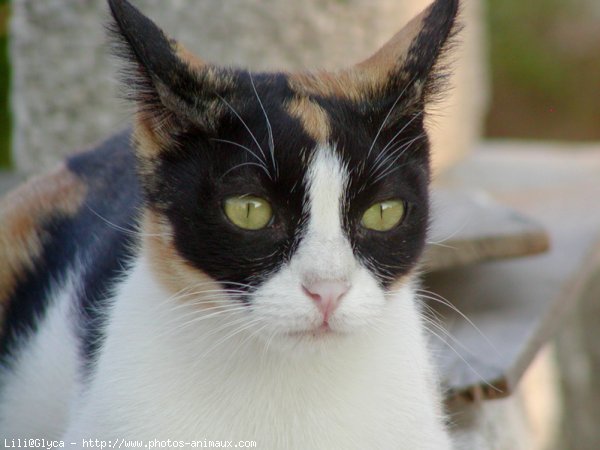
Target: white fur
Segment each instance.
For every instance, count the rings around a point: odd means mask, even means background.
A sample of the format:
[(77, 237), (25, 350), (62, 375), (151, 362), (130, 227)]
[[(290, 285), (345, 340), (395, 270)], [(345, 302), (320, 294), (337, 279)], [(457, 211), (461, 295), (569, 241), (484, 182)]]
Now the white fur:
[(329, 342), (315, 342), (320, 351), (306, 352), (307, 342), (296, 341), (299, 352), (295, 354), (291, 336), (287, 338), (286, 352), (274, 349), (278, 335), (267, 349), (263, 340), (248, 337), (255, 327), (226, 339), (230, 334), (251, 321), (253, 312), (246, 315), (241, 325), (226, 327), (227, 321), (240, 319), (240, 315), (208, 316), (185, 327), (190, 309), (172, 304), (150, 275), (143, 257), (119, 293), (108, 332), (108, 337), (93, 381), (74, 417), (66, 439), (72, 441), (79, 438), (121, 436), (136, 439), (210, 439), (257, 440), (260, 449), (338, 449), (371, 448), (442, 449), (450, 448), (439, 417), (438, 402), (418, 312), (409, 289), (388, 300), (376, 327), (345, 336), (331, 337)]
[(23, 438), (28, 437), (52, 439), (58, 439), (65, 428), (68, 418), (70, 401), (75, 380), (77, 361), (76, 341), (71, 324), (73, 321), (70, 315), (72, 302), (77, 290), (76, 275), (71, 275), (66, 283), (57, 283), (50, 293), (49, 309), (39, 323), (39, 330), (23, 343), (9, 370), (1, 370), (0, 377), (2, 381), (2, 389), (0, 393), (0, 436), (8, 438)]
[[(427, 351), (420, 314), (408, 283), (392, 297), (386, 297), (371, 275), (355, 259), (340, 226), (339, 212), (346, 174), (331, 149), (320, 148), (310, 169), (310, 218), (307, 233), (291, 261), (254, 293), (250, 306), (229, 311), (200, 308), (188, 299), (173, 299), (152, 279), (144, 253), (118, 292), (97, 370), (65, 437), (69, 442), (80, 438), (122, 436), (137, 439), (210, 439), (255, 440), (263, 449), (450, 449), (442, 422), (435, 382)], [(352, 286), (329, 321), (333, 332), (323, 335), (310, 333), (323, 321), (315, 305), (300, 289), (306, 278), (322, 277), (348, 280)]]

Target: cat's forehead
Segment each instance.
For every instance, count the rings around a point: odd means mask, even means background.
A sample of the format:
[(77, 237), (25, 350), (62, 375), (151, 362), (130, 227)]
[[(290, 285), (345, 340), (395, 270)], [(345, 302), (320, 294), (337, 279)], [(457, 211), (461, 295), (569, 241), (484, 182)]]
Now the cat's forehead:
[[(350, 106), (357, 104), (356, 97), (339, 85), (340, 79), (328, 72), (276, 73), (255, 73), (244, 71), (236, 71), (232, 73), (224, 72), (220, 81), (223, 90), (228, 93), (230, 97), (217, 95), (214, 101), (213, 109), (220, 112), (219, 116), (223, 118), (229, 116), (239, 127), (246, 128), (256, 121), (257, 129), (248, 131), (259, 133), (266, 131), (270, 133), (279, 131), (281, 134), (297, 132), (295, 128), (290, 126), (290, 122), (295, 122), (318, 146), (330, 141), (333, 129), (336, 125), (335, 117), (342, 110), (347, 111), (345, 117), (348, 122), (352, 121), (353, 111), (359, 110)], [(354, 124), (348, 123), (350, 129), (355, 129), (362, 124), (356, 115)], [(273, 126), (284, 127), (274, 131)]]

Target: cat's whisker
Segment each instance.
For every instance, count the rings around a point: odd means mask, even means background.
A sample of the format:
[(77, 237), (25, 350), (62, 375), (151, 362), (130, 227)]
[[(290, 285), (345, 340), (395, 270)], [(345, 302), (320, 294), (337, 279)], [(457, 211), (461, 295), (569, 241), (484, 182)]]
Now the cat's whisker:
[[(160, 339), (164, 339), (174, 335), (179, 332), (183, 331), (192, 325), (197, 325), (204, 320), (213, 319), (221, 315), (228, 314), (234, 315), (241, 314), (241, 311), (220, 307), (218, 308), (207, 309), (208, 314), (206, 314), (200, 317), (195, 317), (184, 322), (180, 322), (182, 318), (179, 317), (174, 320), (170, 320), (165, 324), (164, 331), (158, 335)], [(215, 310), (215, 312), (209, 312)]]
[(225, 104), (230, 110), (240, 121), (251, 137), (257, 146), (263, 157), (263, 160), (266, 164), (266, 155), (262, 147), (259, 143), (257, 139), (241, 116), (225, 98), (218, 94), (216, 94), (219, 99), (225, 103)]
[(446, 244), (437, 243), (437, 242), (426, 241), (426, 244), (449, 249), (454, 250), (458, 249), (457, 248), (457, 247)]
[[(224, 295), (244, 295), (249, 293), (243, 290), (225, 289), (215, 289), (201, 290), (193, 291), (193, 289), (198, 289), (201, 285), (192, 285), (179, 290), (177, 293), (176, 293), (166, 298), (159, 306), (161, 306), (166, 303), (174, 301), (191, 296), (197, 295), (199, 296), (204, 293), (208, 293), (212, 294), (217, 293)], [(204, 285), (212, 283), (208, 282), (207, 283), (203, 283)]]
[(267, 175), (270, 180), (274, 180), (273, 179), (269, 171), (265, 167), (264, 165), (257, 163), (250, 162), (246, 162), (237, 165), (227, 170), (221, 177), (222, 178), (223, 178), (228, 174), (233, 171), (239, 168), (247, 166), (253, 166), (258, 167)]
[(270, 335), (264, 347), (261, 355), (263, 358), (267, 357), (268, 353), (271, 343), (276, 335), (278, 334), (277, 331), (273, 330)]
[(246, 337), (240, 344), (239, 349), (243, 348), (243, 345), (249, 341), (251, 339), (255, 337), (260, 333), (266, 328), (270, 325), (266, 323), (261, 326), (257, 328)]
[(402, 150), (404, 145), (406, 145), (411, 142), (413, 138), (407, 138), (407, 139), (397, 142), (391, 147), (389, 151), (384, 154), (379, 155), (380, 158), (377, 163), (372, 166), (370, 172), (370, 176), (375, 176), (382, 170), (383, 170), (389, 166), (388, 162), (398, 153), (398, 149)]
[[(198, 325), (199, 323), (212, 318), (213, 319), (221, 315), (228, 314), (235, 315), (243, 313), (247, 311), (247, 307), (233, 307), (225, 308), (220, 306), (213, 308), (208, 308), (205, 310), (209, 314), (202, 314), (198, 317), (194, 317), (174, 327), (167, 327), (168, 333), (173, 333), (187, 328), (192, 325)], [(209, 335), (216, 330), (212, 330), (211, 333), (206, 334), (205, 336)], [(178, 322), (182, 319), (178, 317), (176, 322)], [(215, 310), (215, 312), (209, 312)]]
[(373, 183), (376, 183), (390, 174), (404, 166), (395, 166), (396, 161), (402, 157), (406, 151), (408, 151), (414, 143), (422, 139), (426, 138), (427, 134), (423, 133), (414, 138), (409, 142), (398, 149), (394, 150), (397, 151), (401, 150), (401, 152), (389, 163), (387, 168), (384, 172), (377, 176)]
[(418, 297), (428, 299), (443, 305), (449, 308), (456, 313), (468, 323), (472, 327), (477, 331), (477, 332), (496, 353), (499, 354), (499, 352), (495, 346), (491, 341), (472, 320), (457, 307), (448, 300), (436, 293), (426, 290), (421, 289), (417, 289), (416, 293)]
[(231, 360), (237, 355), (241, 352), (247, 351), (245, 345), (251, 340), (256, 338), (264, 329), (268, 327), (269, 323), (266, 323), (252, 331), (236, 346), (235, 352), (232, 352), (226, 363), (228, 365)]
[[(401, 151), (400, 157), (404, 152), (404, 147), (411, 144), (414, 140), (419, 139), (425, 136), (425, 133), (420, 133), (415, 137), (399, 142), (394, 142), (391, 147), (387, 147), (378, 155), (377, 160), (373, 165), (371, 169), (371, 174), (376, 175), (382, 167), (389, 166), (388, 162), (400, 151)], [(389, 142), (392, 144), (392, 141)]]
[(269, 136), (269, 145), (271, 153), (271, 157), (273, 168), (275, 171), (276, 177), (278, 176), (279, 170), (275, 160), (274, 153), (275, 152), (274, 145), (274, 141), (272, 127), (265, 109), (263, 104), (257, 91), (253, 78), (252, 73), (248, 72), (253, 90), (260, 106), (265, 118)]
[(220, 326), (216, 327), (205, 333), (203, 333), (203, 337), (208, 337), (233, 324), (248, 321), (248, 316), (242, 313), (247, 312), (247, 308), (233, 307), (235, 308), (216, 308), (218, 312), (212, 312), (208, 314), (193, 318), (184, 323), (180, 328), (184, 328), (198, 323), (208, 319), (223, 315), (222, 313), (228, 313), (228, 321)]
[(442, 246), (450, 248), (455, 248), (453, 247), (442, 244), (446, 241), (452, 238), (459, 233), (463, 231), (465, 227), (469, 224), (469, 220), (465, 220), (459, 227), (447, 236), (437, 241), (427, 241), (427, 244), (433, 245)]
[(169, 310), (173, 312), (183, 308), (197, 308), (203, 305), (207, 305), (223, 303), (229, 303), (238, 305), (239, 300), (243, 300), (247, 296), (243, 293), (223, 293), (217, 292), (207, 295), (202, 295), (202, 292), (195, 292), (188, 294), (184, 294), (171, 300), (172, 305)]
[[(215, 350), (221, 345), (235, 336), (244, 331), (255, 326), (259, 321), (255, 319), (249, 322), (243, 326), (237, 328), (227, 335), (220, 339), (215, 343), (205, 352), (199, 357), (199, 361), (201, 361), (207, 356)], [(236, 324), (243, 321), (236, 321)]]
[(473, 355), (472, 349), (470, 349), (458, 339), (451, 334), (449, 330), (444, 327), (439, 314), (436, 310), (429, 305), (425, 304), (425, 310), (429, 315), (425, 314), (423, 318), (426, 322), (428, 324), (434, 327), (441, 332), (450, 339), (453, 343), (459, 347), (467, 353)]
[(245, 150), (249, 153), (268, 171), (268, 169), (263, 159), (259, 157), (256, 153), (249, 148), (243, 145), (230, 140), (215, 138), (211, 138), (210, 140), (212, 141), (224, 143), (232, 145), (241, 148)]
[(103, 216), (87, 204), (85, 204), (86, 208), (93, 214), (108, 225), (113, 229), (135, 237), (145, 237), (143, 236), (152, 237), (171, 237), (164, 233), (144, 233), (138, 229), (131, 229), (125, 228), (114, 223), (109, 220)]
[[(373, 167), (372, 174), (375, 175), (379, 172), (384, 168), (388, 168), (392, 166), (410, 147), (414, 143), (419, 140), (427, 137), (427, 134), (423, 132), (412, 138), (404, 141), (395, 143), (393, 147), (391, 147), (385, 156), (379, 162), (376, 167)], [(390, 159), (392, 161), (390, 164)]]
[(501, 394), (503, 391), (490, 383), (461, 355), (459, 351), (456, 350), (450, 343), (437, 333), (429, 328), (427, 328), (428, 332), (439, 339), (442, 342), (460, 359), (461, 359), (466, 366), (478, 377), (481, 382), (491, 389)]
[(199, 315), (213, 307), (218, 307), (231, 306), (248, 308), (247, 306), (237, 301), (236, 297), (228, 296), (215, 296), (211, 298), (202, 299), (198, 301), (186, 301), (178, 304), (168, 309), (170, 314), (179, 313), (180, 315), (173, 320), (179, 320), (183, 317), (187, 317), (193, 315)]
[(415, 113), (409, 121), (394, 135), (382, 149), (373, 163), (374, 167), (372, 169), (374, 172), (379, 167), (382, 158), (387, 155), (386, 151), (394, 144), (396, 139), (414, 122), (414, 120), (421, 116), (424, 112), (420, 111)]
[(373, 140), (371, 145), (368, 150), (366, 159), (368, 159), (371, 153), (376, 142), (385, 126), (386, 123), (389, 118), (399, 102), (407, 90), (412, 84), (415, 80), (417, 75), (415, 74), (400, 93), (393, 103), (386, 115), (379, 128), (374, 139)]
[[(216, 290), (209, 295), (200, 295), (204, 291), (190, 292), (184, 292), (194, 287), (190, 285), (190, 287), (182, 289), (177, 293), (165, 299), (156, 306), (156, 310), (160, 311), (164, 310), (164, 305), (171, 303), (170, 307), (167, 309), (171, 314), (181, 309), (193, 309), (195, 312), (201, 310), (200, 306), (204, 304), (219, 304), (219, 303), (236, 305), (238, 304), (233, 303), (238, 297), (242, 298), (244, 294), (243, 292), (227, 292)], [(184, 299), (197, 296), (197, 298), (189, 300), (184, 300)]]
[(262, 257), (253, 258), (249, 258), (250, 261), (256, 261), (267, 260), (271, 258), (280, 252), (280, 250), (276, 249), (276, 250), (267, 255), (266, 255)]

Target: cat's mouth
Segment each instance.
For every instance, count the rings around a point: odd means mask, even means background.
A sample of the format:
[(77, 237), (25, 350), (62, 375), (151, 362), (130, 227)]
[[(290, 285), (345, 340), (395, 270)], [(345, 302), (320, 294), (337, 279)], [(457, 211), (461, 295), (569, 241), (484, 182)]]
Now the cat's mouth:
[(328, 323), (324, 322), (320, 326), (304, 330), (293, 331), (286, 333), (289, 336), (299, 338), (323, 338), (327, 336), (341, 335), (342, 333), (339, 331), (332, 329)]

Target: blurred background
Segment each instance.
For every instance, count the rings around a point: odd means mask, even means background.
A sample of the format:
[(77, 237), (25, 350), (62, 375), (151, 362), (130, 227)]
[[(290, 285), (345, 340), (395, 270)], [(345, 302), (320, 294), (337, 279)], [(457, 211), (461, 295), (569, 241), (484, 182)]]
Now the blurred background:
[(489, 41), (489, 58), (492, 80), (492, 101), (486, 122), (485, 135), (494, 138), (518, 138), (587, 141), (600, 139), (600, 3), (596, 0), (487, 0), (487, 14)]
[[(492, 138), (515, 138), (572, 141), (591, 141), (600, 139), (600, 3), (596, 0), (487, 0), (485, 7), (486, 32), (488, 37), (487, 52), (491, 82), (491, 100), (485, 121), (484, 136)], [(9, 94), (10, 64), (8, 56), (8, 35), (11, 0), (0, 0), (0, 167), (10, 167), (11, 125), (9, 107)]]
[(10, 153), (10, 139), (11, 125), (9, 107), (9, 91), (10, 69), (8, 54), (8, 33), (9, 27), (10, 5), (8, 0), (0, 0), (0, 167), (5, 168), (9, 167), (11, 162)]
[[(549, 167), (548, 186), (564, 164), (564, 154), (574, 158), (584, 146), (597, 152), (589, 158), (597, 164), (600, 139), (600, 0), (463, 0), (465, 29), (456, 66), (455, 89), (448, 107), (440, 107), (431, 125), (435, 147), (442, 150), (436, 163), (439, 168), (447, 168), (473, 150), (490, 154), (499, 148), (522, 156), (533, 142), (544, 151), (533, 154), (533, 163), (520, 172), (523, 185), (529, 184), (531, 166), (539, 174)], [(107, 14), (104, 0), (0, 0), (0, 168), (11, 168), (27, 174), (43, 171), (69, 151), (89, 144), (124, 126), (127, 120), (127, 108), (115, 98), (114, 68), (107, 55), (103, 26)], [(426, 0), (226, 0), (132, 0), (151, 17), (209, 61), (264, 67), (341, 66), (366, 56), (430, 1)], [(563, 414), (558, 441), (543, 449), (597, 450), (600, 440), (600, 328), (596, 325), (600, 316), (600, 282), (596, 292), (569, 317), (556, 345), (561, 379)], [(580, 176), (581, 159), (551, 194), (554, 199)], [(490, 179), (516, 187), (511, 165), (508, 170), (496, 169)], [(589, 221), (588, 234), (597, 232), (596, 222)], [(596, 199), (588, 199), (590, 212), (597, 210)], [(573, 227), (565, 235), (579, 235), (579, 228)], [(471, 174), (460, 172), (461, 179), (468, 179)], [(539, 205), (549, 199), (540, 195)]]

